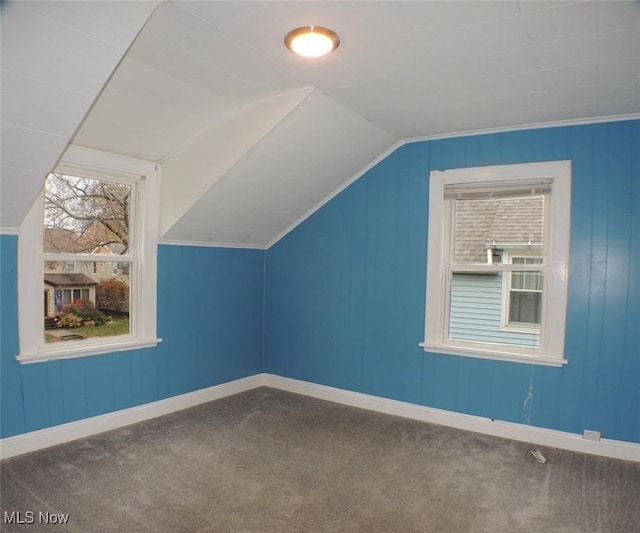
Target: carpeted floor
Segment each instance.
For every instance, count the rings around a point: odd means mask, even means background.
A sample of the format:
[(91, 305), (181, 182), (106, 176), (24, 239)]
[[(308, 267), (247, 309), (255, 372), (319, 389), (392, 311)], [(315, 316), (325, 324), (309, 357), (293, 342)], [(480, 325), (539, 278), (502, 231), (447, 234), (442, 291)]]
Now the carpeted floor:
[[(631, 533), (640, 532), (640, 464), (542, 448), (549, 462), (542, 466), (532, 458), (529, 445), (356, 409), (266, 388), (261, 388), (132, 426), (11, 459), (1, 462), (1, 531), (128, 532), (397, 532), (509, 532), (596, 532)], [(46, 513), (69, 513), (66, 525), (38, 524)], [(13, 511), (20, 511), (23, 522), (33, 518), (34, 524), (9, 524)]]

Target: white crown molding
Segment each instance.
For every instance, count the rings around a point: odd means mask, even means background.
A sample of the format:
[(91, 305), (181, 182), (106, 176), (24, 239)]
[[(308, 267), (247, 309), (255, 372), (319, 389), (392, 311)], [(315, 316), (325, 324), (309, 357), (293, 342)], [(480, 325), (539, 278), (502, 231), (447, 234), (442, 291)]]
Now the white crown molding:
[[(640, 119), (640, 114), (632, 114), (628, 115), (622, 115), (541, 123), (536, 123), (516, 126), (492, 128), (408, 138), (397, 141), (336, 189), (291, 224), (265, 245), (236, 243), (222, 243), (202, 241), (160, 240), (159, 244), (164, 245), (246, 249), (267, 250), (278, 242), (335, 197), (383, 160), (403, 145), (412, 143), (491, 134), (557, 127), (565, 127), (634, 120)], [(8, 231), (4, 234), (15, 234)]]
[(264, 386), (363, 409), (513, 440), (628, 461), (640, 462), (640, 444), (606, 439), (595, 441), (584, 439), (581, 435), (554, 430), (506, 422), (427, 407), (265, 373), (248, 377), (143, 405), (15, 436), (0, 440), (0, 458), (7, 458), (93, 435), (174, 412), (245, 391)]
[(280, 240), (311, 216), (328, 202), (338, 195), (367, 172), (404, 144), (406, 142), (401, 140), (396, 142), (384, 151), (340, 186), (325, 197), (317, 204), (291, 224), (268, 243), (266, 244), (265, 249), (269, 249)]
[(402, 144), (464, 137), (529, 130), (543, 129), (557, 127), (567, 127), (616, 122), (620, 122), (640, 119), (640, 113), (636, 113), (625, 115), (616, 115), (601, 117), (597, 117), (559, 121), (552, 121), (541, 123), (533, 123), (514, 126), (508, 126), (465, 131), (454, 132), (408, 138), (402, 140)]
[(173, 246), (186, 246), (197, 247), (220, 248), (246, 249), (266, 251), (266, 246), (245, 244), (227, 243), (218, 243), (203, 241), (191, 241), (169, 240), (161, 239), (158, 244), (160, 245)]
[[(399, 140), (369, 163), (362, 169), (291, 224), (265, 245), (251, 245), (240, 243), (220, 243), (201, 241), (160, 240), (158, 244), (165, 245), (222, 248), (232, 248), (264, 250), (269, 249), (322, 207), (396, 150), (406, 144), (420, 142), (481, 135), (558, 127), (565, 127), (635, 120), (640, 119), (640, 113), (636, 114), (620, 115), (563, 121), (555, 121), (543, 123), (536, 123), (514, 126), (490, 128), (408, 138)], [(0, 228), (0, 235), (17, 235), (18, 228)]]
[(270, 248), (301, 224), (332, 199), (360, 178), (368, 171), (403, 145), (418, 142), (429, 141), (498, 133), (556, 127), (564, 127), (623, 121), (640, 119), (640, 114), (631, 114), (629, 115), (621, 115), (564, 121), (528, 124), (524, 125), (483, 129), (478, 130), (457, 132), (401, 139), (378, 156), (342, 185), (327, 196), (279, 234), (266, 245), (266, 249)]

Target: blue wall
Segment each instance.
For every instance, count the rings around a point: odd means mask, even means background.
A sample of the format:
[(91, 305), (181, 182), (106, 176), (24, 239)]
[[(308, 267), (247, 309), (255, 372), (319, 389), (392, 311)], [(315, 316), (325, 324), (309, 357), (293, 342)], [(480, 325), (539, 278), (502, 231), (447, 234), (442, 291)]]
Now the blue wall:
[[(266, 372), (428, 406), (524, 424), (523, 403), (532, 377), (534, 385), (533, 425), (579, 433), (586, 428), (601, 431), (603, 437), (640, 443), (640, 120), (596, 125), (552, 128), (421, 142), (403, 145), (267, 251), (265, 331)], [(428, 206), (428, 179), (430, 170), (566, 159), (572, 160), (573, 176), (571, 255), (566, 347), (567, 367), (557, 368), (425, 353), (418, 345), (423, 339)]]
[[(266, 252), (266, 280), (263, 251), (164, 246), (159, 247), (158, 335), (165, 340), (156, 348), (30, 365), (17, 364), (16, 236), (0, 236), (0, 370), (2, 438), (184, 393), (264, 371), (308, 381), (444, 409), (521, 423), (525, 422), (522, 406), (532, 376), (534, 384), (533, 425), (580, 433), (586, 428), (600, 431), (607, 438), (640, 443), (640, 121), (473, 136), (405, 145), (386, 158)], [(572, 236), (566, 353), (569, 365), (555, 368), (425, 353), (417, 344), (423, 340), (429, 171), (436, 169), (565, 159), (573, 160)]]
[(263, 367), (263, 319), (264, 251), (165, 246), (160, 246), (158, 254), (158, 336), (164, 340), (155, 348), (20, 366), (14, 359), (18, 352), (16, 281), (17, 237), (3, 235), (0, 239), (0, 333), (1, 437), (6, 437), (142, 404), (259, 373)]

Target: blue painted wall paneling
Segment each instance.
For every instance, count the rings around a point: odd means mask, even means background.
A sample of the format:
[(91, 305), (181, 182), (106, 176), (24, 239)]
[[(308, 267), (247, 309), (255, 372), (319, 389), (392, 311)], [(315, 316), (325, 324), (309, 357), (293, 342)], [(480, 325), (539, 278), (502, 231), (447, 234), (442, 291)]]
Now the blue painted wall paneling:
[[(640, 442), (640, 357), (637, 342), (640, 318), (640, 250), (640, 121), (544, 129), (414, 143), (401, 147), (266, 252), (267, 269), (263, 278), (265, 253), (258, 251), (162, 246), (159, 250), (158, 333), (165, 341), (153, 349), (21, 366), (13, 359), (18, 350), (16, 303), (16, 236), (0, 236), (0, 369), (2, 438), (140, 404), (265, 371), (309, 381), (445, 409), (516, 422), (526, 422), (522, 404), (532, 379), (534, 387), (533, 425), (575, 432), (595, 428), (608, 438)], [(561, 369), (424, 353), (417, 345), (423, 338), (427, 226), (428, 175), (431, 169), (569, 159), (573, 167), (572, 230), (566, 351), (570, 364)]]
[(158, 335), (164, 340), (156, 348), (20, 366), (14, 358), (18, 351), (16, 303), (16, 265), (17, 237), (3, 235), (0, 239), (1, 296), (0, 313), (0, 369), (2, 438), (142, 404), (259, 373), (263, 367), (263, 319), (264, 251), (164, 246), (158, 248)]
[[(532, 424), (580, 434), (586, 428), (601, 431), (604, 437), (640, 443), (640, 351), (637, 347), (640, 327), (640, 299), (638, 273), (640, 269), (640, 121), (624, 122), (490, 134), (407, 144), (397, 150), (267, 251), (265, 334), (266, 372), (439, 408), (525, 424), (523, 405), (531, 379), (534, 389)], [(566, 159), (572, 160), (573, 178), (571, 252), (566, 348), (567, 367), (554, 368), (425, 353), (417, 345), (423, 339), (428, 197), (428, 178), (430, 170)]]

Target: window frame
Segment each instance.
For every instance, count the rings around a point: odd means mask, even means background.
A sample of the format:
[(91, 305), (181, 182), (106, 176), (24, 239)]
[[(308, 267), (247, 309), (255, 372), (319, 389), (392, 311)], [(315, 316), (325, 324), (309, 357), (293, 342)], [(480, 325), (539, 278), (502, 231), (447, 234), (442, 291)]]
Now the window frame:
[[(135, 184), (135, 199), (133, 203), (135, 226), (131, 229), (135, 250), (135, 259), (131, 266), (132, 273), (131, 302), (131, 329), (130, 334), (58, 343), (45, 343), (41, 296), (45, 257), (43, 245), (44, 186), (20, 227), (18, 251), (18, 307), (19, 353), (15, 358), (21, 363), (30, 363), (95, 355), (155, 346), (162, 340), (156, 337), (157, 319), (157, 250), (159, 234), (160, 167), (152, 162), (76, 146), (70, 146), (53, 172), (90, 178)], [(69, 254), (69, 260), (90, 261), (101, 260), (95, 254)], [(103, 260), (113, 261), (112, 255)]]
[[(564, 353), (569, 261), (571, 189), (571, 160), (439, 170), (431, 171), (429, 179), (429, 214), (425, 314), (425, 340), (419, 345), (427, 352), (553, 366), (561, 366), (567, 363)], [(445, 186), (513, 187), (526, 186), (534, 180), (551, 180), (551, 192), (546, 196), (543, 265), (518, 265), (518, 270), (541, 270), (543, 274), (542, 318), (540, 327), (541, 335), (538, 347), (454, 340), (448, 339), (451, 288), (450, 284), (451, 272), (450, 251), (452, 199), (445, 199)], [(508, 272), (513, 270), (513, 265), (489, 265), (485, 268), (475, 265), (474, 272), (499, 271)]]

